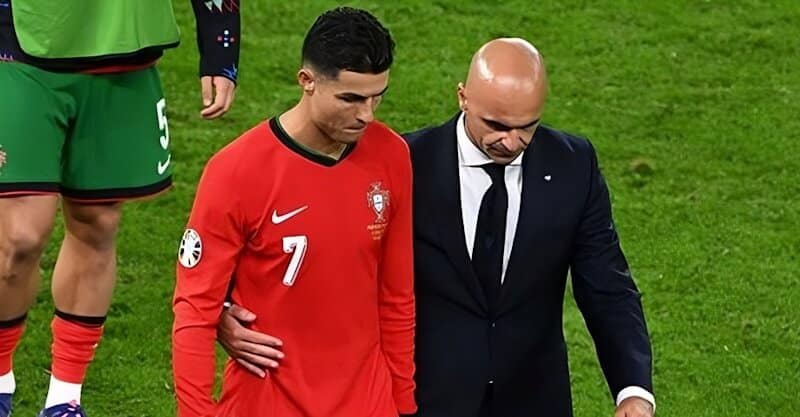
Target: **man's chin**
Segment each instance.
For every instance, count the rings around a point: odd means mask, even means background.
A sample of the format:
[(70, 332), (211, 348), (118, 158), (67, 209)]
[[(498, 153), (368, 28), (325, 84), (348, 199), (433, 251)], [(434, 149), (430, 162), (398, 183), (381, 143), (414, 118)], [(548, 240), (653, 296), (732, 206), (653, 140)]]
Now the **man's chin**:
[(490, 149), (485, 153), (496, 163), (502, 165), (508, 164), (514, 160), (518, 156), (515, 155), (497, 152)]
[(341, 143), (348, 144), (353, 144), (359, 141), (363, 135), (364, 131), (363, 130), (357, 131), (353, 131), (347, 130), (337, 134), (336, 141)]

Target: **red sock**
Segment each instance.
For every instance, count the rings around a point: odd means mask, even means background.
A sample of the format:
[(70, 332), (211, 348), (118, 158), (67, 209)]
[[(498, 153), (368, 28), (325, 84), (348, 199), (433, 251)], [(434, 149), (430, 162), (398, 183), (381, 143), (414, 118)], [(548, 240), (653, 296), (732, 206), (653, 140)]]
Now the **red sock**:
[(51, 323), (53, 337), (52, 352), (52, 375), (60, 381), (77, 384), (82, 384), (88, 367), (94, 357), (95, 350), (101, 338), (103, 331), (103, 326), (92, 326), (85, 324), (66, 320), (56, 316)]
[(24, 321), (23, 321), (11, 327), (0, 328), (0, 375), (4, 375), (8, 373), (12, 370), (13, 356), (15, 350), (22, 336), (24, 329)]

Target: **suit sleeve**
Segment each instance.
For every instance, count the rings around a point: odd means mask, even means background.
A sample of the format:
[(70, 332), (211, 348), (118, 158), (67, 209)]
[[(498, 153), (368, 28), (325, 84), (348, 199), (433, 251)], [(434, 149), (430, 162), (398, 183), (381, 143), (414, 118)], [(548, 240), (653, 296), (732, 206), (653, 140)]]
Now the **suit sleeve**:
[(192, 0), (192, 5), (196, 20), (198, 50), (200, 55), (199, 76), (223, 76), (236, 83), (238, 76), (240, 43), (241, 39), (240, 0)]
[[(216, 328), (228, 286), (244, 241), (236, 195), (232, 190), (236, 188), (230, 178), (232, 168), (219, 165), (212, 159), (202, 176), (179, 254), (179, 261), (176, 267), (176, 286), (173, 304), (174, 319), (173, 332), (173, 370), (179, 417), (215, 417), (215, 405), (212, 396), (215, 374), (215, 350)], [(198, 256), (193, 257), (186, 252), (199, 247)]]
[(383, 254), (380, 267), (379, 311), (382, 348), (392, 375), (394, 399), (400, 414), (414, 414), (417, 408), (414, 397), (415, 384), (413, 378), (415, 368), (413, 360), (414, 352), (415, 306), (413, 283), (412, 219), (411, 188), (411, 164), (407, 149), (403, 143), (405, 152), (401, 167), (393, 181), (393, 193), (390, 197), (392, 214), (383, 243)]
[(599, 169), (595, 149), (591, 149), (590, 173), (590, 186), (586, 204), (577, 235), (575, 251), (571, 267), (574, 295), (595, 344), (600, 363), (614, 399), (624, 387), (638, 386), (652, 392), (652, 359), (651, 348), (639, 292), (632, 278), (627, 262), (621, 249), (612, 218), (611, 205), (607, 185)]

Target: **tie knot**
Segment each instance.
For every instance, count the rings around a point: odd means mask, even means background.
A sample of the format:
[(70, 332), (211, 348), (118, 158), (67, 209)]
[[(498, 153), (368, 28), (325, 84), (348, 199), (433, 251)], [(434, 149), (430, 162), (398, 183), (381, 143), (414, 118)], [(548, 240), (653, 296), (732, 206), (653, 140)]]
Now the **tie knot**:
[(501, 183), (501, 184), (505, 182), (504, 175), (506, 165), (504, 165), (493, 163), (489, 163), (491, 164), (486, 164), (481, 166), (487, 173), (490, 177), (493, 184)]

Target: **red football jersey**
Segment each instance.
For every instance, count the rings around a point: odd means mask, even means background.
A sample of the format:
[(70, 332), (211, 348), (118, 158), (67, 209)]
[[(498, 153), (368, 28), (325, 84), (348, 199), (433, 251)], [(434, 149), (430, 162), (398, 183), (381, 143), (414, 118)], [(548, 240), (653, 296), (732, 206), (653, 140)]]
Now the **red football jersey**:
[[(337, 161), (311, 153), (289, 138), (275, 118), (252, 129), (215, 155), (205, 167), (179, 254), (174, 302), (173, 360), (179, 417), (211, 416), (238, 417), (394, 417), (415, 412), (413, 372), (414, 313), (411, 204), (411, 166), (408, 148), (401, 138), (385, 126), (373, 121), (360, 140)], [(227, 361), (219, 404), (213, 401), (216, 326), (229, 288), (233, 302), (257, 313), (252, 329), (282, 338), (284, 356), (280, 368), (261, 380), (234, 362)]]

